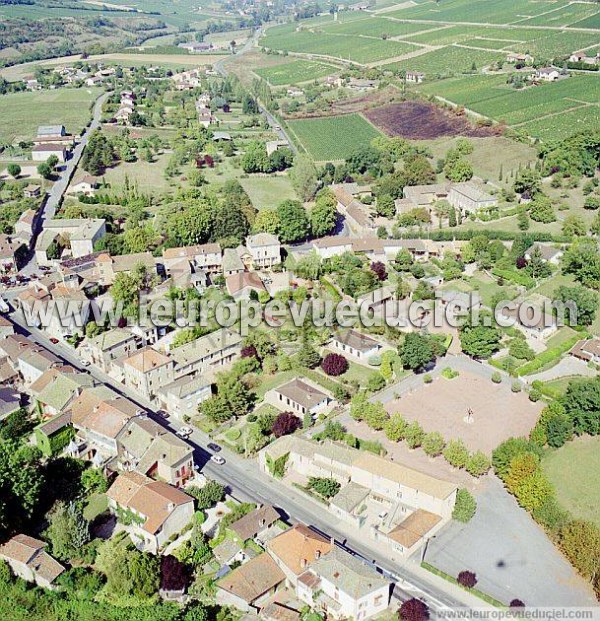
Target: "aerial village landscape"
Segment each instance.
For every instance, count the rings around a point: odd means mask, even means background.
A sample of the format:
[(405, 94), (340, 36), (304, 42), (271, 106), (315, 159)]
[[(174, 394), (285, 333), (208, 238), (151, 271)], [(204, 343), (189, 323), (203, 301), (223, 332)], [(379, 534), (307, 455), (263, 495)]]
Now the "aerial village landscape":
[(0, 0), (0, 618), (12, 621), (331, 621), (424, 621), (445, 618), (546, 617), (600, 619), (600, 19), (600, 2), (589, 0), (207, 0), (206, 4), (185, 0)]

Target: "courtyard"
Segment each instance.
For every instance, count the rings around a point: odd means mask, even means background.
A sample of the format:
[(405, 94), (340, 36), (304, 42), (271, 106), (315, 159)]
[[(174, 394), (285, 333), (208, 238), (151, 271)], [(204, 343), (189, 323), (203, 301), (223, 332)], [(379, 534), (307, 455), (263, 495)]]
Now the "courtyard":
[[(390, 414), (398, 412), (409, 422), (418, 421), (426, 432), (439, 431), (447, 441), (451, 439), (462, 439), (471, 451), (480, 450), (489, 455), (496, 446), (510, 437), (527, 436), (535, 424), (543, 407), (543, 402), (532, 403), (525, 392), (512, 393), (510, 380), (505, 379), (497, 385), (487, 378), (468, 371), (460, 371), (460, 375), (452, 379), (436, 377), (430, 385), (424, 383), (398, 399), (386, 403), (386, 409)], [(470, 409), (472, 413), (469, 422), (465, 420)]]

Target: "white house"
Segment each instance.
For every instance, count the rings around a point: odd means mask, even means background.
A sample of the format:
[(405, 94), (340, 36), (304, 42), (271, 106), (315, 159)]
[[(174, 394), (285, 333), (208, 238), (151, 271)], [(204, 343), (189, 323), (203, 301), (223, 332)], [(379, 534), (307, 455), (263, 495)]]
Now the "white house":
[(265, 397), (266, 401), (283, 411), (291, 411), (301, 417), (308, 413), (315, 417), (329, 409), (333, 404), (333, 399), (322, 390), (302, 379), (294, 378), (288, 382), (269, 392)]
[(383, 346), (376, 340), (353, 329), (341, 332), (335, 334), (330, 344), (331, 347), (342, 353), (353, 357), (359, 361), (363, 362), (367, 362), (370, 357), (381, 353)]
[(387, 609), (390, 599), (391, 583), (365, 562), (334, 546), (331, 551), (315, 560), (305, 572), (299, 576), (296, 589), (297, 596), (313, 609), (324, 613), (328, 618), (365, 620), (381, 613)]
[(537, 69), (534, 75), (536, 79), (548, 82), (552, 82), (558, 80), (560, 76), (560, 72), (556, 69), (551, 67), (546, 67)]

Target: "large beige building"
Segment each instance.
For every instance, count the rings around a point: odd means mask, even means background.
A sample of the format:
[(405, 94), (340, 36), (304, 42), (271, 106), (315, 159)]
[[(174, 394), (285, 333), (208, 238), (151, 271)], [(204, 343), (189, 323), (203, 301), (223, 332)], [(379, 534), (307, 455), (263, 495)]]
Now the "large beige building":
[[(294, 436), (287, 436), (278, 439), (259, 453), (259, 466), (269, 473), (278, 459), (284, 462), (287, 473), (292, 472), (297, 476), (335, 478), (340, 484), (342, 489), (330, 501), (330, 510), (338, 517), (365, 531), (373, 539), (384, 541), (395, 551), (403, 555), (410, 555), (426, 540), (450, 520), (456, 499), (457, 487), (453, 483), (430, 476), (421, 472), (367, 452), (332, 442), (320, 444)], [(372, 508), (365, 512), (359, 511), (363, 505)]]
[(8, 563), (15, 575), (28, 582), (33, 582), (42, 587), (51, 589), (55, 588), (53, 582), (66, 570), (63, 566), (45, 551), (46, 543), (23, 534), (19, 534), (13, 537), (0, 547), (0, 558)]

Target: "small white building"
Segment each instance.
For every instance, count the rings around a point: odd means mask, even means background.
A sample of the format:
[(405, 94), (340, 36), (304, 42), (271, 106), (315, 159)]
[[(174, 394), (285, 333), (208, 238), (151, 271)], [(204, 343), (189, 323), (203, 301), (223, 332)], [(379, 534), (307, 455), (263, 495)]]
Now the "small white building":
[(359, 361), (363, 362), (367, 362), (370, 357), (380, 354), (383, 348), (382, 344), (374, 339), (355, 330), (349, 328), (349, 330), (341, 332), (335, 334), (330, 344), (331, 347), (342, 353), (353, 357)]
[(260, 233), (246, 237), (246, 247), (252, 258), (252, 267), (257, 270), (261, 269), (270, 268), (281, 263), (281, 244), (277, 236), (267, 233)]
[(23, 534), (17, 534), (0, 547), (0, 559), (6, 561), (16, 576), (28, 582), (34, 583), (44, 588), (55, 589), (54, 581), (66, 570), (63, 566), (45, 551), (46, 543)]
[(43, 162), (47, 161), (50, 156), (56, 156), (59, 162), (65, 162), (67, 158), (67, 150), (62, 146), (54, 144), (39, 144), (33, 146), (32, 153), (32, 161)]
[(560, 72), (556, 69), (551, 67), (546, 67), (537, 69), (534, 75), (535, 79), (548, 82), (552, 82), (558, 80), (560, 76)]

